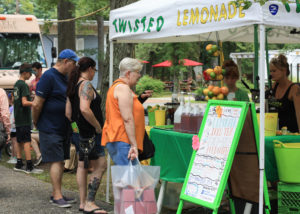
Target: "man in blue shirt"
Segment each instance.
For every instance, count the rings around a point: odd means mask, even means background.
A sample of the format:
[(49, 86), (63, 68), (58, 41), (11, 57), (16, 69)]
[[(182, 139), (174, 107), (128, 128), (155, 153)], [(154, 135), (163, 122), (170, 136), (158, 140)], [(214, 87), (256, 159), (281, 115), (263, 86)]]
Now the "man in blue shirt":
[(70, 203), (74, 203), (75, 200), (62, 196), (61, 187), (64, 163), (64, 160), (69, 158), (69, 145), (67, 137), (68, 129), (69, 124), (65, 116), (66, 95), (67, 83), (67, 76), (74, 68), (75, 70), (76, 63), (79, 59), (74, 51), (66, 49), (59, 54), (57, 63), (43, 74), (37, 85), (36, 92), (36, 96), (33, 102), (32, 114), (34, 125), (38, 127), (39, 133), (40, 146), (43, 159), (42, 161), (50, 164), (50, 177), (53, 188), (53, 192), (50, 198), (50, 202), (59, 207), (71, 207)]

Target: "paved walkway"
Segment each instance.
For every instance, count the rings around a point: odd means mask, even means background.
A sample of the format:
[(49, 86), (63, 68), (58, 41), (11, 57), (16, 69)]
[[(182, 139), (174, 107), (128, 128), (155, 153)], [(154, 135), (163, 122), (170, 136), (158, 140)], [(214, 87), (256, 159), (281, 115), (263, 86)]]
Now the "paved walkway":
[[(27, 214), (52, 214), (75, 213), (83, 213), (78, 211), (79, 203), (79, 198), (78, 193), (66, 190), (63, 190), (63, 192), (66, 196), (73, 197), (77, 198), (77, 203), (73, 204), (72, 208), (59, 208), (54, 206), (49, 203), (49, 199), (52, 188), (51, 184), (39, 180), (31, 176), (24, 173), (18, 172), (13, 171), (13, 170), (0, 165), (0, 214), (20, 214), (18, 213)], [(113, 210), (112, 205), (102, 202), (97, 201), (96, 203), (103, 208), (109, 211)]]

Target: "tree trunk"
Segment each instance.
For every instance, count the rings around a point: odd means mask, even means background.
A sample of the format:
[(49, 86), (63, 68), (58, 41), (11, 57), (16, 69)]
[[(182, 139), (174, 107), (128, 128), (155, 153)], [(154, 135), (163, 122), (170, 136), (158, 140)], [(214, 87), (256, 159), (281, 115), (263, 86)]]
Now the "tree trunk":
[(98, 15), (96, 16), (98, 31), (98, 78), (97, 89), (100, 89), (101, 87), (103, 71), (104, 71), (104, 20), (102, 16)]
[[(66, 48), (74, 50), (76, 49), (75, 38), (75, 21), (70, 21), (68, 22), (58, 22), (58, 52), (60, 52)], [(57, 7), (57, 12), (58, 20), (63, 20), (67, 19), (74, 18), (74, 15), (75, 7), (73, 3), (67, 0), (59, 0)]]
[[(119, 71), (118, 67), (119, 63), (123, 58), (128, 57), (134, 57), (134, 45), (132, 44), (119, 44), (115, 43), (114, 45), (114, 49), (113, 70), (113, 80), (117, 79), (119, 76)], [(105, 67), (103, 71), (102, 78), (102, 82), (100, 92), (101, 90), (102, 101), (101, 108), (105, 119), (105, 107), (106, 97), (109, 86), (109, 47), (110, 45), (108, 43), (107, 47), (105, 63)], [(138, 0), (110, 0), (110, 8), (111, 10), (116, 9), (137, 1)], [(109, 41), (108, 38), (107, 41)]]
[(149, 68), (150, 66), (150, 68), (147, 74), (152, 77), (153, 77), (153, 67), (152, 67), (154, 60), (155, 55), (154, 51), (150, 51), (150, 61), (149, 59), (150, 63)]
[(20, 0), (16, 0), (16, 14), (20, 14), (19, 1)]

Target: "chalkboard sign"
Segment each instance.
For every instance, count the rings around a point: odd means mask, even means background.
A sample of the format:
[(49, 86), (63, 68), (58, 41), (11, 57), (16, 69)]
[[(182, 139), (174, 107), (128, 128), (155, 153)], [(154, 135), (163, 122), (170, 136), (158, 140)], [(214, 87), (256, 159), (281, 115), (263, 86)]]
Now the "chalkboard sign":
[(185, 195), (189, 196), (212, 203), (214, 202), (218, 191), (225, 167), (230, 149), (232, 145), (233, 138), (241, 115), (241, 108), (228, 107), (222, 106), (210, 106), (208, 112), (207, 118), (200, 143), (200, 147), (196, 154), (186, 186)]
[(180, 197), (180, 199), (198, 204), (210, 208), (214, 210), (219, 207), (220, 202), (225, 188), (235, 152), (248, 109), (247, 103), (243, 102), (221, 101), (212, 101), (214, 100), (208, 102), (203, 121), (199, 132), (200, 146), (198, 150), (194, 152), (190, 163)]
[[(213, 213), (217, 213), (226, 186), (240, 138), (242, 133), (251, 132), (251, 136), (247, 142), (250, 140), (256, 156), (254, 158), (258, 159), (258, 155), (255, 148), (256, 146), (255, 137), (252, 136), (258, 135), (258, 130), (253, 128), (253, 124), (251, 117), (256, 114), (255, 111), (254, 105), (249, 109), (249, 103), (233, 101), (222, 101), (210, 100), (208, 103), (201, 127), (199, 132), (200, 146), (198, 150), (193, 152), (193, 153), (182, 189), (180, 196), (180, 203), (176, 214), (180, 214), (183, 206), (183, 201), (191, 202), (212, 209)], [(230, 183), (234, 185), (234, 194), (240, 196), (236, 191), (237, 185), (233, 182)], [(247, 131), (245, 126), (250, 127), (249, 122), (252, 126)], [(239, 149), (245, 152), (244, 146)], [(258, 170), (258, 163), (254, 168)], [(247, 124), (245, 122), (247, 116)], [(247, 135), (243, 134), (243, 138)], [(253, 195), (257, 195), (255, 191)], [(257, 177), (253, 179), (258, 179)]]

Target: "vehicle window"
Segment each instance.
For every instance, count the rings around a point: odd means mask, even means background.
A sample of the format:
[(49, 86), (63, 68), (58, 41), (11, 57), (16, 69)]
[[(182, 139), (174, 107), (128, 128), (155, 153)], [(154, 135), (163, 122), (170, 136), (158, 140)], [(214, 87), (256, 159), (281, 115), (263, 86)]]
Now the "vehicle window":
[(4, 33), (0, 33), (0, 69), (18, 69), (21, 64), (25, 62), (30, 63), (36, 62), (40, 62), (44, 68), (46, 67), (46, 63), (42, 45), (39, 34), (24, 34)]

